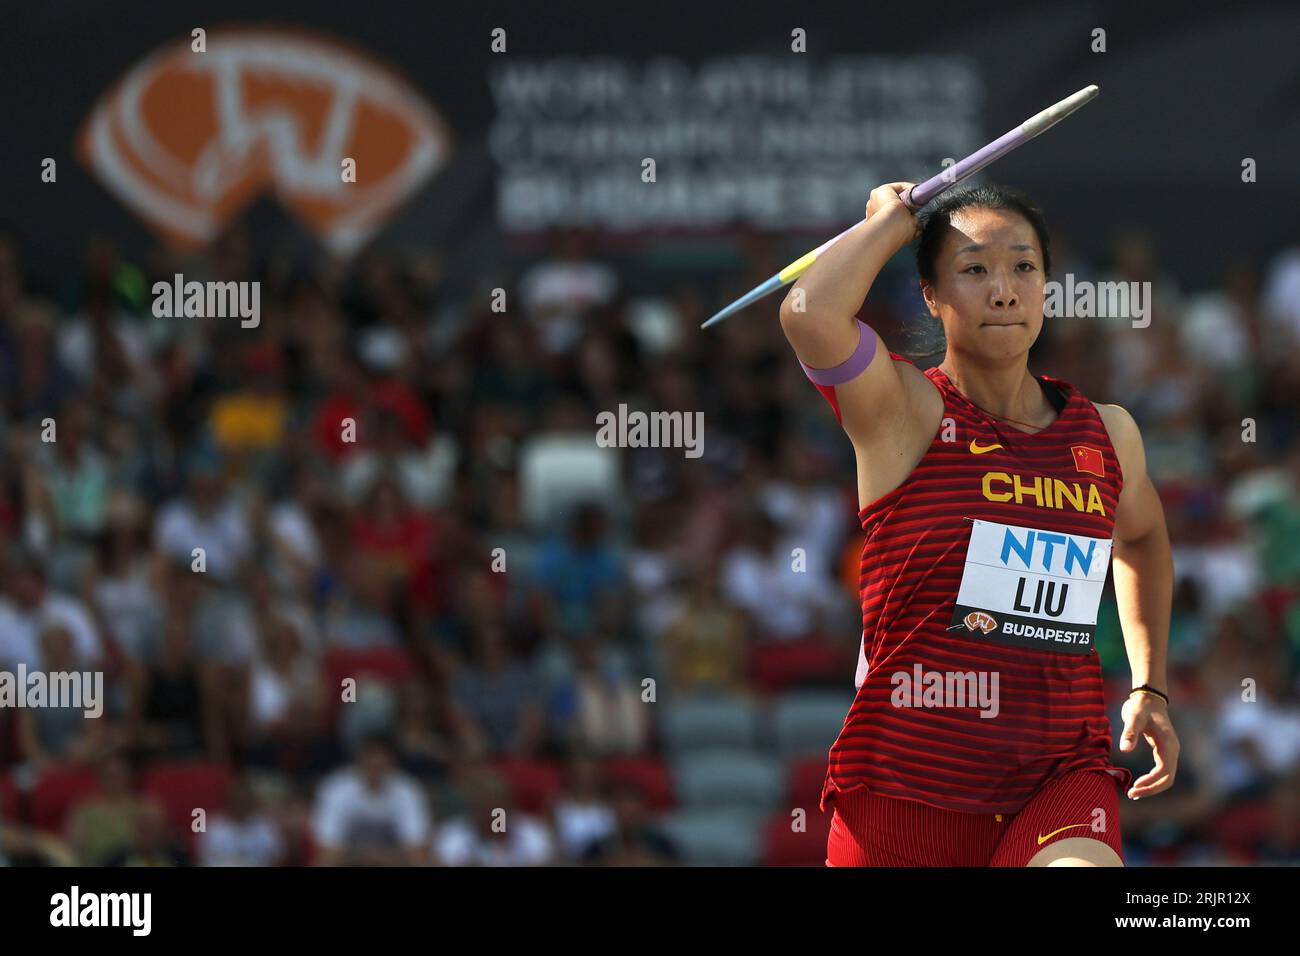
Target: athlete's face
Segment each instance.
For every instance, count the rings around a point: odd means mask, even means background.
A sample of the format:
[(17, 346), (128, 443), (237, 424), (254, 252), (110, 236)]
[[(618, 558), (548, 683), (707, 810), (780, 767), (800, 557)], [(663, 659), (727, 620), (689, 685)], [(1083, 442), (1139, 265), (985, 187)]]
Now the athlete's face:
[(1041, 249), (1031, 224), (1016, 212), (981, 208), (966, 208), (955, 213), (935, 262), (935, 283), (923, 285), (923, 294), (931, 315), (941, 320), (951, 350), (994, 362), (1001, 362), (1026, 353), (1042, 329), (1045, 279)]

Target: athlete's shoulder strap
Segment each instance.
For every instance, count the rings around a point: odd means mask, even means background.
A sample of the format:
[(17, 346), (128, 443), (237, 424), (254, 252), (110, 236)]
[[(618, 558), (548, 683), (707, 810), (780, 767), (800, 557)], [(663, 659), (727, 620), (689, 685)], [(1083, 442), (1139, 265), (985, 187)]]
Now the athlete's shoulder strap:
[(1048, 374), (1035, 375), (1048, 399), (1053, 405), (1058, 414), (1063, 411), (1068, 404), (1073, 393), (1078, 392), (1077, 388), (1064, 380)]

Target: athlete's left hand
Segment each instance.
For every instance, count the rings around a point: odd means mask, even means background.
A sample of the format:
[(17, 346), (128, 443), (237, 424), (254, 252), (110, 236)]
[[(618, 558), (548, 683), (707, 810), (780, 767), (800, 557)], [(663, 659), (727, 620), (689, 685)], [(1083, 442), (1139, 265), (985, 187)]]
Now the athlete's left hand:
[(1134, 781), (1127, 794), (1132, 800), (1164, 791), (1174, 784), (1180, 744), (1171, 722), (1165, 701), (1153, 694), (1137, 693), (1128, 698), (1122, 708), (1124, 727), (1120, 742), (1120, 751), (1127, 752), (1134, 750), (1139, 734), (1152, 746), (1155, 764), (1152, 770)]

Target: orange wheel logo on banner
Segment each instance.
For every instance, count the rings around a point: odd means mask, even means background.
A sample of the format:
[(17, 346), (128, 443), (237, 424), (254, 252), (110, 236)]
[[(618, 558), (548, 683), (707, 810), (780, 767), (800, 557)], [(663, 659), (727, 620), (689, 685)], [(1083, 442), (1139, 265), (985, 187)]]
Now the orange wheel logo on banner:
[[(135, 65), (95, 106), (80, 134), (81, 156), (94, 173), (124, 204), (179, 248), (193, 248), (214, 239), (253, 199), (270, 192), (335, 255), (351, 256), (448, 161), (452, 139), (442, 118), (406, 81), (378, 61), (336, 42), (291, 30), (231, 29), (208, 32), (205, 52), (192, 52), (189, 38), (160, 49)], [(356, 182), (343, 182), (343, 160), (355, 160)]]

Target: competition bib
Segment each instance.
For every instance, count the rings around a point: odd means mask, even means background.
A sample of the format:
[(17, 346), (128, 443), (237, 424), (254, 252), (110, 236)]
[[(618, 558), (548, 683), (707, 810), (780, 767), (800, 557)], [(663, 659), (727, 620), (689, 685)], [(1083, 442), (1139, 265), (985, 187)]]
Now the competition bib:
[(1111, 556), (1112, 540), (1016, 526), (974, 519), (950, 631), (956, 630), (971, 637), (1004, 645), (1077, 654), (1092, 654), (1098, 610)]

